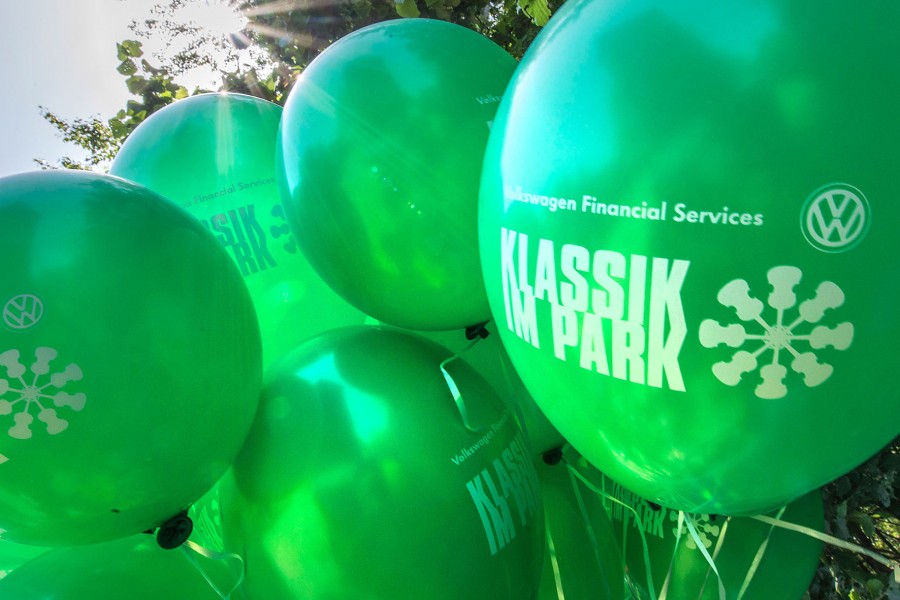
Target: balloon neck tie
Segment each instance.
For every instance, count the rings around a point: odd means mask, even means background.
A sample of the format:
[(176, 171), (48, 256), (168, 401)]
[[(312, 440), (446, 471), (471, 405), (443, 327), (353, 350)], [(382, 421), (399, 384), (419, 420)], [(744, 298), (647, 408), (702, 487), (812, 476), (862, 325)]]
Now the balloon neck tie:
[[(203, 577), (212, 590), (223, 600), (231, 600), (232, 595), (240, 586), (243, 582), (245, 574), (243, 557), (235, 553), (219, 552), (208, 549), (190, 540), (186, 540), (180, 547), (190, 563)], [(235, 582), (228, 588), (220, 587), (209, 573), (200, 563), (197, 557), (202, 557), (210, 560), (228, 562), (230, 571), (235, 575)]]
[(158, 529), (156, 535), (157, 542), (160, 547), (167, 550), (171, 550), (180, 546), (187, 541), (193, 530), (193, 523), (186, 510), (165, 521)]
[(440, 370), (445, 380), (456, 405), (463, 423), (467, 429), (475, 433), (481, 433), (487, 429), (489, 425), (478, 427), (471, 422), (469, 412), (461, 392), (447, 368), (450, 363), (458, 359), (482, 339), (486, 337), (486, 329), (484, 336), (478, 334), (473, 337), (469, 337), (467, 328), (466, 338), (472, 340), (464, 348), (440, 363)]
[(554, 466), (558, 464), (564, 460), (563, 450), (561, 446), (547, 451), (542, 455), (543, 462), (549, 466)]
[(486, 327), (488, 321), (487, 321), (467, 327), (465, 330), (465, 336), (467, 340), (483, 339), (487, 338), (490, 334)]

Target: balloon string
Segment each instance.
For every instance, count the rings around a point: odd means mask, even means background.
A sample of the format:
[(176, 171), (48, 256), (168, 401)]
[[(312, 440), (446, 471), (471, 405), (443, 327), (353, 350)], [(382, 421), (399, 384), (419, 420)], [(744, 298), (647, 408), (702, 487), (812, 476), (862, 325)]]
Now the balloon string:
[(558, 600), (565, 600), (565, 596), (562, 584), (556, 549), (553, 540), (549, 524), (549, 520), (546, 514), (547, 508), (545, 505), (545, 533), (547, 541), (550, 560), (555, 582)]
[(655, 588), (652, 579), (652, 572), (649, 553), (649, 549), (641, 520), (635, 509), (627, 504), (607, 494), (593, 484), (576, 469), (564, 458), (565, 463), (570, 473), (582, 481), (588, 489), (601, 497), (620, 505), (625, 509), (633, 513), (635, 518), (634, 522), (637, 528), (641, 538), (643, 547), (643, 555), (646, 571), (648, 588), (652, 598), (656, 598)]
[[(244, 567), (244, 562), (241, 556), (234, 553), (216, 552), (203, 547), (191, 540), (187, 540), (180, 548), (193, 566), (199, 572), (214, 591), (224, 600), (230, 600), (231, 596), (243, 582), (245, 574)], [(220, 561), (226, 561), (230, 560), (235, 561), (231, 564), (237, 564), (239, 572), (237, 578), (237, 580), (227, 592), (223, 592), (197, 560), (197, 555), (213, 560)]]
[(895, 582), (900, 583), (900, 564), (897, 563), (868, 549), (805, 526), (799, 525), (763, 515), (758, 515), (750, 517), (765, 523), (804, 534), (834, 546), (857, 553), (862, 554), (892, 569)]
[[(588, 535), (598, 569), (604, 575), (603, 580), (605, 584), (608, 579), (603, 568), (603, 562), (600, 555), (600, 548), (595, 531), (588, 514), (586, 504), (577, 481), (569, 469), (568, 471), (569, 479), (582, 517), (585, 530)], [(606, 592), (608, 598), (612, 595), (607, 585)], [(624, 569), (624, 553), (621, 561)]]
[(470, 350), (482, 338), (475, 338), (466, 347), (440, 363), (440, 368), (449, 389), (457, 407), (465, 427), (471, 431), (477, 433), (483, 431), (487, 427), (477, 428), (472, 426), (465, 402), (459, 389), (446, 367), (449, 363), (460, 358), (462, 354)]
[[(697, 546), (717, 577), (720, 600), (726, 600), (726, 594), (722, 580), (714, 561), (709, 554), (694, 525), (690, 516), (684, 520), (684, 521), (692, 538)], [(684, 511), (679, 511), (682, 516)]]
[[(761, 544), (745, 577), (740, 589), (736, 600), (741, 600), (744, 596), (757, 570), (765, 552), (775, 526), (771, 524), (767, 535)], [(780, 520), (788, 506), (783, 506), (774, 517)]]
[(672, 556), (669, 563), (666, 576), (659, 596), (657, 600), (667, 600), (669, 585), (673, 576), (675, 559), (680, 545), (684, 520), (684, 513), (679, 510), (678, 519), (676, 526), (676, 538), (673, 547)]
[[(727, 517), (722, 527), (715, 546), (712, 556), (714, 561), (717, 559), (720, 551), (723, 546), (727, 533), (729, 525), (731, 521), (731, 517)], [(698, 594), (698, 598), (702, 598), (707, 583), (709, 579), (709, 576), (712, 571), (708, 568), (702, 585)]]

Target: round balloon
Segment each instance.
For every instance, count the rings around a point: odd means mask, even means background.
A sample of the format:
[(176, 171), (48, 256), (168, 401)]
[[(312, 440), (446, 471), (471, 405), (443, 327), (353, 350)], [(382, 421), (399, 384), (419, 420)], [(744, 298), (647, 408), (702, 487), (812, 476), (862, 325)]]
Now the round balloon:
[[(803, 0), (692, 0), (675, 4), (659, 0), (600, 2), (568, 1), (528, 51), (500, 106), (486, 155), (478, 216), (482, 261), (491, 307), (510, 357), (538, 405), (561, 434), (600, 470), (646, 499), (689, 512), (748, 515), (780, 506), (853, 468), (900, 433), (899, 391), (891, 383), (900, 316), (891, 308), (900, 301), (900, 282), (889, 263), (897, 248), (899, 182), (894, 181), (900, 120), (893, 118), (900, 95), (900, 75), (891, 58), (900, 53), (900, 5), (821, 4)], [(848, 47), (823, 40), (854, 39)]]
[(227, 564), (196, 557), (196, 567), (183, 551), (162, 550), (150, 535), (139, 534), (106, 543), (55, 549), (30, 561), (0, 581), (0, 596), (6, 600), (118, 600), (125, 598), (136, 600), (221, 600), (222, 596), (207, 581), (206, 576), (222, 591), (237, 580)]
[(329, 285), (363, 312), (391, 325), (420, 330), (459, 329), (487, 320), (489, 311), (480, 271), (477, 243), (477, 201), (481, 161), (496, 107), (517, 62), (494, 42), (460, 25), (425, 19), (402, 19), (375, 24), (353, 32), (327, 48), (301, 73), (286, 102), (278, 150), (285, 209), (290, 223), (308, 259)]
[[(750, 517), (728, 517), (713, 515), (684, 513), (679, 529), (679, 512), (647, 502), (601, 474), (583, 461), (576, 467), (609, 497), (594, 495), (590, 503), (594, 514), (600, 506), (613, 522), (614, 538), (623, 552), (631, 583), (640, 590), (639, 597), (649, 597), (644, 547), (638, 528), (643, 528), (649, 557), (650, 574), (657, 594), (665, 586), (671, 598), (695, 598), (699, 600), (716, 600), (720, 598), (717, 576), (700, 550), (700, 544), (713, 559), (727, 597), (761, 600), (776, 598), (799, 600), (810, 585), (819, 563), (823, 543), (812, 537), (762, 522)], [(817, 489), (788, 504), (780, 514), (780, 520), (820, 531), (824, 529), (824, 514), (821, 493)], [(688, 518), (697, 534), (696, 538), (689, 532)]]
[(280, 361), (267, 375), (258, 415), (246, 445), (233, 465), (234, 489), (222, 493), (225, 548), (240, 550), (246, 559), (245, 591), (250, 598), (285, 599), (456, 600), (460, 598), (510, 600), (536, 598), (543, 548), (544, 523), (537, 477), (515, 422), (486, 382), (464, 363), (454, 360), (445, 367), (466, 410), (460, 411), (440, 366), (452, 354), (427, 340), (387, 328), (361, 327), (334, 331), (312, 339)]
[(0, 461), (0, 527), (10, 541), (51, 546), (105, 541), (154, 528), (187, 508), (217, 480), (233, 460), (250, 429), (261, 386), (261, 350), (256, 316), (239, 271), (215, 239), (191, 216), (159, 195), (117, 177), (67, 171), (29, 173), (0, 179), (0, 222), (6, 227), (0, 241)]
[(269, 364), (306, 338), (335, 327), (362, 323), (365, 317), (331, 290), (306, 261), (287, 223), (276, 180), (275, 149), (282, 108), (276, 104), (250, 96), (231, 93), (198, 95), (177, 101), (154, 113), (128, 136), (110, 168), (110, 173), (139, 183), (175, 202), (196, 217), (220, 242), (237, 265), (249, 290), (259, 319), (265, 362)]

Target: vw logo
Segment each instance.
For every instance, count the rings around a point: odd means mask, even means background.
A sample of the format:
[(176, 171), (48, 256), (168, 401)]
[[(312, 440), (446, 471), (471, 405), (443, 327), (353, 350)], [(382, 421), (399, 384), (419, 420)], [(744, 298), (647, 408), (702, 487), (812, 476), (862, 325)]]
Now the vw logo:
[(847, 251), (857, 245), (867, 233), (870, 225), (871, 213), (868, 202), (861, 191), (850, 185), (840, 183), (828, 185), (818, 189), (810, 195), (803, 207), (801, 215), (801, 228), (806, 239), (812, 246), (824, 252), (835, 253)]
[(41, 301), (37, 296), (30, 294), (20, 294), (7, 301), (2, 310), (2, 319), (5, 325), (10, 328), (16, 330), (20, 330), (29, 328), (36, 324), (41, 318), (43, 314), (43, 305)]

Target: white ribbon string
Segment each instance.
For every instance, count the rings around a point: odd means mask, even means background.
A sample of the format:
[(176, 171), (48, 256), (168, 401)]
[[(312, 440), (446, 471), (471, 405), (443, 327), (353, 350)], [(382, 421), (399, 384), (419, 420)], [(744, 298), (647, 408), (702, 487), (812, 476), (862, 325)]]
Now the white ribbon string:
[[(712, 558), (715, 562), (724, 543), (731, 517), (727, 517), (722, 527), (715, 546)], [(709, 576), (712, 571), (711, 568), (708, 568), (702, 585), (698, 594), (698, 598), (702, 598), (707, 583), (709, 579)]]
[(590, 490), (601, 497), (620, 505), (635, 515), (634, 522), (637, 528), (641, 538), (643, 547), (643, 557), (644, 557), (648, 588), (652, 598), (656, 598), (655, 588), (653, 583), (651, 565), (649, 555), (649, 549), (641, 520), (635, 509), (629, 505), (607, 494), (595, 486), (567, 461), (564, 461), (570, 473), (579, 479)]
[[(244, 562), (241, 556), (234, 553), (216, 552), (203, 547), (191, 540), (187, 540), (180, 548), (189, 561), (194, 567), (204, 578), (211, 588), (224, 600), (230, 600), (232, 595), (243, 582), (245, 574), (244, 567)], [(223, 591), (212, 579), (205, 569), (202, 567), (197, 559), (197, 554), (208, 559), (219, 561), (233, 561), (232, 564), (237, 564), (239, 569), (237, 580), (227, 592)]]
[[(690, 534), (698, 548), (705, 558), (716, 575), (718, 583), (719, 594), (720, 600), (726, 600), (726, 595), (723, 583), (717, 568), (712, 558), (709, 554), (694, 525), (689, 515), (688, 518), (684, 520)], [(680, 515), (684, 514), (681, 510)]]
[[(760, 545), (742, 584), (736, 600), (741, 600), (744, 596), (752, 580), (758, 569), (772, 534), (774, 530), (774, 526), (770, 526), (769, 530), (764, 540)], [(778, 512), (775, 518), (780, 519), (788, 506), (783, 506)]]
[(808, 527), (784, 521), (763, 515), (758, 515), (750, 517), (757, 520), (774, 526), (804, 534), (834, 546), (864, 555), (889, 568), (893, 571), (895, 581), (900, 584), (900, 564), (894, 562), (889, 559), (861, 546), (840, 539)]
[(472, 425), (465, 402), (459, 389), (446, 367), (449, 363), (461, 357), (461, 355), (468, 351), (477, 343), (482, 339), (477, 337), (464, 348), (455, 354), (441, 362), (439, 366), (459, 412), (464, 425), (469, 430), (477, 433), (483, 431), (487, 427), (476, 428)]
[(553, 540), (549, 524), (549, 520), (546, 516), (546, 506), (545, 509), (545, 533), (547, 541), (550, 560), (553, 573), (558, 600), (565, 600), (565, 596), (558, 562), (556, 549)]

